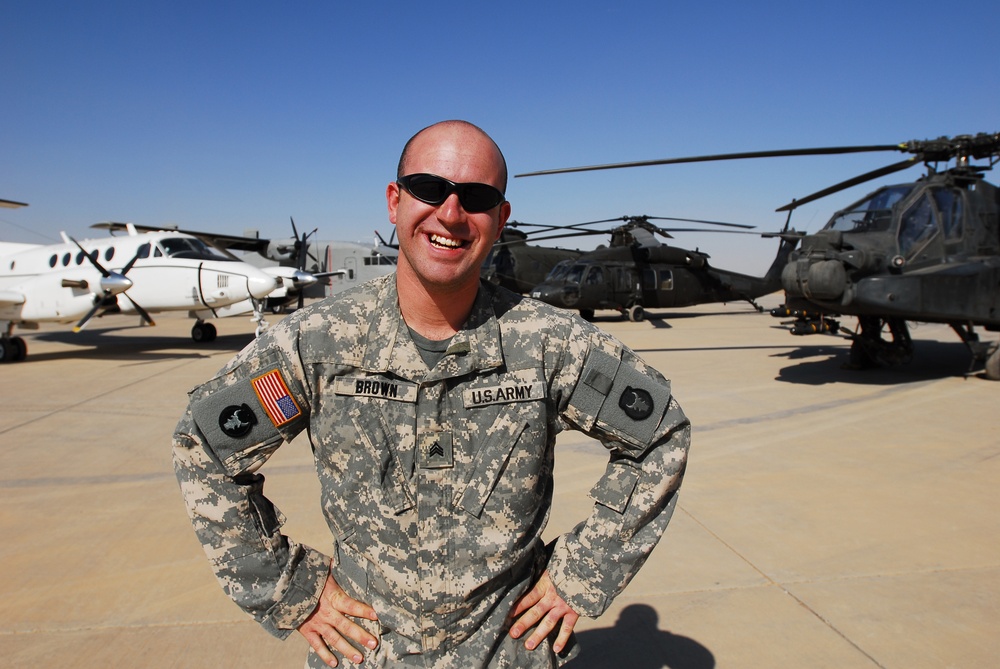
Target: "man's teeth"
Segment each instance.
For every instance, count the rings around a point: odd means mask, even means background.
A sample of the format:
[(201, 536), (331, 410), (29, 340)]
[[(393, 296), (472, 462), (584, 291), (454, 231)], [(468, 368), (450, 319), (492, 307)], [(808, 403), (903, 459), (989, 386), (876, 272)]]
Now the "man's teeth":
[(462, 246), (462, 242), (461, 241), (448, 238), (433, 234), (430, 237), (431, 242), (436, 245), (443, 246), (450, 248), (458, 248)]

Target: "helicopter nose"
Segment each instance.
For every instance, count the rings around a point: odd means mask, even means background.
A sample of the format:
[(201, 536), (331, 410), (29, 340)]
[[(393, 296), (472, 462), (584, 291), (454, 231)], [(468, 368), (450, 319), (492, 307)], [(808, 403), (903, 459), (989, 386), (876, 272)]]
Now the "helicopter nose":
[(278, 284), (275, 278), (262, 272), (251, 274), (247, 277), (247, 283), (248, 291), (253, 298), (258, 299), (263, 298), (275, 290)]

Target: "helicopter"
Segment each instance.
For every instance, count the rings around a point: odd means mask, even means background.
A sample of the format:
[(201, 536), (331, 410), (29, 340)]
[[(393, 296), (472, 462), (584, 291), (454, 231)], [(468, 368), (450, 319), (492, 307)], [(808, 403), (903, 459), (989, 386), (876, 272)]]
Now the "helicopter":
[[(542, 282), (531, 290), (530, 296), (556, 306), (578, 310), (585, 319), (592, 320), (596, 309), (615, 309), (632, 322), (644, 320), (646, 308), (675, 308), (708, 303), (744, 300), (762, 312), (753, 299), (780, 290), (780, 272), (797, 241), (792, 237), (782, 240), (775, 261), (762, 279), (712, 267), (708, 254), (697, 250), (692, 251), (660, 243), (655, 235), (672, 238), (671, 232), (703, 230), (695, 228), (661, 228), (649, 221), (659, 219), (680, 220), (749, 229), (749, 225), (642, 215), (595, 221), (570, 227), (579, 231), (590, 225), (617, 222), (624, 223), (610, 230), (611, 244), (586, 253), (577, 258), (559, 263)], [(588, 230), (577, 234), (607, 234), (608, 231)], [(778, 233), (763, 233), (768, 237)]]
[(483, 265), (481, 275), (484, 279), (518, 293), (525, 294), (544, 280), (553, 267), (563, 261), (576, 259), (582, 255), (583, 251), (537, 246), (527, 243), (528, 235), (518, 227), (533, 227), (548, 231), (564, 227), (524, 223), (516, 221), (508, 221), (501, 234)]
[[(832, 334), (851, 339), (849, 368), (891, 366), (910, 362), (914, 352), (907, 322), (932, 322), (950, 325), (973, 356), (969, 371), (982, 364), (987, 379), (1000, 380), (1000, 344), (980, 341), (975, 326), (990, 332), (1000, 332), (1000, 189), (983, 178), (1000, 158), (1000, 133), (983, 133), (882, 145), (828, 147), (722, 154), (549, 170), (517, 176), (641, 166), (753, 158), (896, 151), (912, 154), (907, 158), (849, 179), (779, 207), (790, 214), (797, 207), (840, 191), (923, 163), (928, 171), (914, 182), (883, 186), (837, 213), (815, 234), (786, 233), (786, 238), (798, 237), (802, 246), (792, 253), (780, 277), (786, 300), (772, 315), (793, 320), (786, 322), (793, 334)], [(857, 326), (851, 330), (840, 323), (840, 316), (856, 316)], [(973, 165), (971, 160), (985, 160), (987, 165)]]

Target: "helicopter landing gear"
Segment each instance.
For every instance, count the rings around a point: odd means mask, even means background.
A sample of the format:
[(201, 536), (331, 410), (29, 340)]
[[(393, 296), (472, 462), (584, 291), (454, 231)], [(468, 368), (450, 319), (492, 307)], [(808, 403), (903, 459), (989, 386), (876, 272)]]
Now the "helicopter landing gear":
[(0, 362), (19, 362), (25, 360), (27, 355), (27, 346), (23, 338), (19, 337), (9, 337), (5, 336), (0, 339)]
[(195, 324), (192, 328), (191, 335), (193, 340), (198, 343), (207, 343), (215, 340), (217, 336), (217, 330), (214, 324), (199, 320)]
[(1000, 380), (1000, 342), (991, 342), (987, 343), (980, 341), (978, 334), (973, 331), (972, 325), (968, 325), (952, 323), (951, 327), (959, 336), (973, 355), (969, 371), (970, 375), (979, 364), (983, 364), (985, 377), (990, 380)]
[[(876, 316), (859, 316), (860, 332), (852, 336), (853, 343), (850, 350), (849, 367), (855, 369), (864, 369), (879, 366), (894, 366), (909, 363), (913, 355), (913, 346), (905, 320), (893, 318), (884, 319)], [(887, 326), (892, 337), (890, 341), (883, 340), (882, 333)]]
[(633, 304), (627, 308), (626, 313), (629, 321), (634, 322), (641, 322), (644, 318), (644, 310), (641, 304)]

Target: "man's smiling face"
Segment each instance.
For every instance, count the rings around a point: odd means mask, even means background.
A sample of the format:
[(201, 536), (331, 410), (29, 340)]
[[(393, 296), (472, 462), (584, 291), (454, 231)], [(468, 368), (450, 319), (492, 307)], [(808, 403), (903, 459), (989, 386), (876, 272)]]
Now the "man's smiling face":
[[(440, 205), (431, 205), (416, 199), (393, 182), (387, 189), (387, 201), (390, 221), (396, 226), (400, 249), (397, 270), (400, 280), (418, 280), (427, 290), (449, 292), (461, 289), (475, 290), (478, 285), (480, 269), (510, 214), (510, 204), (505, 202), (485, 212), (469, 213), (460, 204), (457, 194), (453, 193)], [(489, 184), (503, 190), (505, 178), (503, 160), (493, 142), (474, 128), (459, 124), (442, 124), (425, 130), (413, 140), (405, 158), (403, 175), (422, 173), (434, 174), (458, 183), (473, 182)]]

